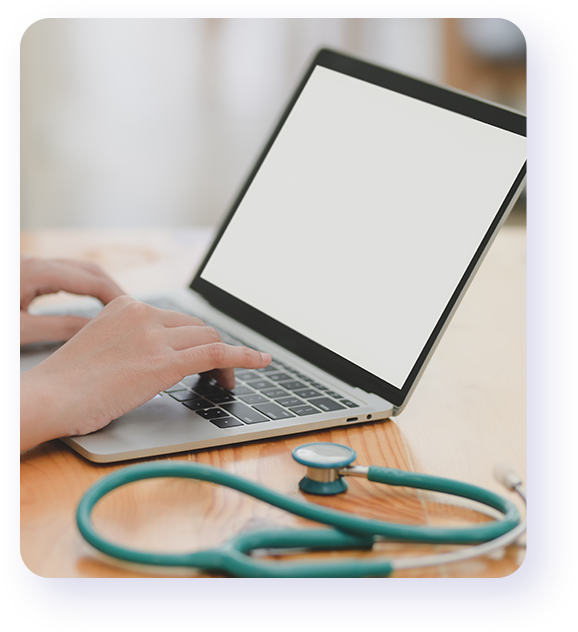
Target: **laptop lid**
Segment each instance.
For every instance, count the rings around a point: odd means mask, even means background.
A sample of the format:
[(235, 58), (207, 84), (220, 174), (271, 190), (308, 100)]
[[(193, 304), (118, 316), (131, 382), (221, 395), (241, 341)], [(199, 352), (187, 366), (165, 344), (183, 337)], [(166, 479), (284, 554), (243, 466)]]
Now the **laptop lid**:
[(217, 308), (345, 382), (381, 396), (401, 409), (412, 391), (478, 265), (524, 185), (526, 166), (526, 118), (519, 113), (324, 49), (317, 54), (230, 211), (191, 286)]

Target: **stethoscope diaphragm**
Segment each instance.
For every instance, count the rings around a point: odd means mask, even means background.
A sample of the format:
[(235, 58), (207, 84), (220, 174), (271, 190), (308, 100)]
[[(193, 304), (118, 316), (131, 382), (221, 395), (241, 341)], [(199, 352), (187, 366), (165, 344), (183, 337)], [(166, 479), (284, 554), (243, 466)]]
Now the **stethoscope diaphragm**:
[(303, 492), (318, 495), (335, 495), (347, 491), (347, 485), (340, 472), (340, 468), (348, 467), (357, 457), (356, 453), (352, 448), (340, 444), (321, 442), (316, 442), (302, 445), (294, 449), (292, 453), (294, 460), (307, 467), (307, 475), (299, 483), (299, 487)]

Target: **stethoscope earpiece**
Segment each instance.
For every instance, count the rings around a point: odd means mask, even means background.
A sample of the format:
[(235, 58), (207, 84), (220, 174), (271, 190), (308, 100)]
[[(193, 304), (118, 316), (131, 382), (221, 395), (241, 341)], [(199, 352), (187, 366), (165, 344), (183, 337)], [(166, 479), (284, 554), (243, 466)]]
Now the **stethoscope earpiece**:
[(320, 442), (306, 444), (295, 448), (292, 453), (294, 460), (307, 467), (307, 474), (299, 483), (299, 487), (303, 492), (318, 495), (335, 495), (345, 492), (348, 487), (339, 469), (349, 466), (358, 457), (353, 449), (339, 444)]

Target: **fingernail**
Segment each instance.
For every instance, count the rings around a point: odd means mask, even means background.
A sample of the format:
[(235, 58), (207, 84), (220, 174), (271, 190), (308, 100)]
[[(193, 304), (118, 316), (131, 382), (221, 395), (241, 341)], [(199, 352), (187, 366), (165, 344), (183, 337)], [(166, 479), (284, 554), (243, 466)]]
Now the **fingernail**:
[(271, 361), (272, 357), (270, 354), (261, 352), (260, 354), (263, 362), (266, 362), (268, 365)]

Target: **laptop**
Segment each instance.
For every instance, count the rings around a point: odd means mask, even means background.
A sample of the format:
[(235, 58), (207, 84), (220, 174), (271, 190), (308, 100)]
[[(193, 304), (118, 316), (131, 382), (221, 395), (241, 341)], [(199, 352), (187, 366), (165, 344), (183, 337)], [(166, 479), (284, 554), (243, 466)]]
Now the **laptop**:
[[(526, 116), (469, 95), (392, 71), (324, 48), (316, 54), (215, 238), (190, 287), (162, 296), (139, 297), (154, 305), (194, 314), (218, 329), (226, 341), (270, 352), (274, 361), (263, 370), (236, 370), (236, 387), (230, 392), (203, 376), (191, 376), (95, 433), (61, 439), (91, 462), (112, 462), (203, 449), (385, 419), (402, 413), (474, 275), (523, 188), (526, 174)], [(21, 370), (32, 367), (52, 350), (38, 348), (21, 352)]]

